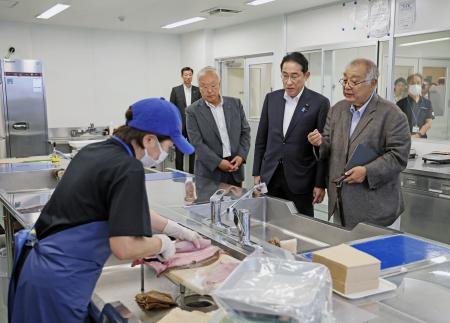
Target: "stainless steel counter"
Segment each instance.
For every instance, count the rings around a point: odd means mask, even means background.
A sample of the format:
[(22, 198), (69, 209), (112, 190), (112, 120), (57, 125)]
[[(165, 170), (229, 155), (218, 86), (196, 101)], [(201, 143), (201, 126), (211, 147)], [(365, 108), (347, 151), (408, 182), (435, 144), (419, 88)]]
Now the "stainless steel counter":
[(428, 163), (424, 164), (421, 158), (414, 160), (409, 160), (408, 167), (401, 175), (402, 189), (405, 205), (405, 210), (402, 215), (400, 230), (446, 243), (450, 244), (450, 217), (449, 213), (450, 207), (450, 165), (443, 165)]
[(435, 178), (439, 178), (446, 179), (450, 180), (450, 164), (443, 164), (429, 163), (431, 162), (424, 163), (421, 157), (416, 157), (415, 159), (411, 159), (408, 161), (407, 168), (402, 172), (408, 174), (413, 174), (432, 177)]
[[(335, 314), (339, 322), (440, 322), (444, 318), (450, 317), (450, 307), (444, 305), (450, 303), (450, 258), (446, 256), (437, 259), (403, 267), (396, 270), (383, 272), (385, 277), (399, 286), (396, 291), (355, 301), (351, 301), (333, 294)], [(283, 238), (297, 238), (299, 245), (298, 253), (354, 240), (368, 239), (382, 235), (388, 236), (397, 233), (394, 231), (361, 223), (350, 231), (325, 222), (294, 214), (290, 202), (266, 197), (254, 199), (245, 200), (238, 206), (248, 208), (253, 214), (251, 237), (252, 242), (262, 246), (265, 253), (275, 257), (303, 259), (301, 255), (294, 255), (267, 243), (266, 240), (275, 234)], [(240, 259), (252, 252), (254, 248), (241, 246), (236, 236), (217, 231), (209, 226), (208, 199), (218, 188), (230, 189), (223, 207), (243, 194), (245, 190), (199, 178), (188, 179), (182, 176), (155, 180), (156, 176), (148, 175), (146, 184), (150, 205), (156, 211), (167, 217), (206, 236), (232, 255)], [(160, 313), (152, 314), (146, 313), (139, 309), (134, 301), (134, 297), (139, 291), (139, 269), (120, 264), (110, 262), (105, 268), (94, 292), (93, 301), (100, 308), (107, 303), (119, 301), (129, 309), (133, 317), (145, 322), (154, 322)], [(31, 225), (23, 221), (23, 214), (17, 210), (18, 206), (28, 211), (28, 207), (45, 201), (44, 193), (49, 198), (51, 190), (32, 192), (7, 192), (2, 201), (14, 210), (14, 215), (20, 223)], [(178, 287), (164, 278), (157, 278), (147, 269), (146, 290), (155, 289), (169, 292), (177, 297)], [(417, 294), (426, 296), (421, 302)], [(232, 224), (226, 217), (225, 222)]]

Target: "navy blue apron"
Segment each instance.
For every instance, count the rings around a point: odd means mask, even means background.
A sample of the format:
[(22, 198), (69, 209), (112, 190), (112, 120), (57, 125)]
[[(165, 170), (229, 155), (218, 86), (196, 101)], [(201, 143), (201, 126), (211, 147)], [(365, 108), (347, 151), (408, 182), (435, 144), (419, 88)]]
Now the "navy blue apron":
[[(51, 235), (38, 241), (31, 230), (22, 230), (16, 234), (15, 243), (15, 255), (13, 273), (25, 245), (32, 247), (23, 265), (16, 285), (14, 279), (11, 279), (8, 298), (8, 315), (10, 323), (23, 323), (27, 322), (40, 323), (79, 323), (88, 321), (88, 307), (97, 281), (101, 273), (104, 264), (111, 253), (109, 243), (109, 229), (107, 221), (97, 221), (67, 229)], [(132, 149), (119, 138), (112, 136), (114, 140), (120, 143), (127, 151), (129, 155), (133, 156)]]

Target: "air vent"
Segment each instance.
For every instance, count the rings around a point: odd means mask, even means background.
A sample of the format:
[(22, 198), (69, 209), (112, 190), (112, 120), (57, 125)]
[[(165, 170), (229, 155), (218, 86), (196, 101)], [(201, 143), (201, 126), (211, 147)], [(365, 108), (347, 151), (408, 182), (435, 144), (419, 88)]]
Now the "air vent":
[(215, 7), (213, 8), (212, 8), (202, 11), (203, 13), (207, 13), (212, 16), (218, 16), (227, 17), (242, 12), (239, 10), (227, 8), (223, 8)]
[(0, 8), (12, 8), (16, 6), (19, 2), (19, 1), (4, 0), (0, 0)]

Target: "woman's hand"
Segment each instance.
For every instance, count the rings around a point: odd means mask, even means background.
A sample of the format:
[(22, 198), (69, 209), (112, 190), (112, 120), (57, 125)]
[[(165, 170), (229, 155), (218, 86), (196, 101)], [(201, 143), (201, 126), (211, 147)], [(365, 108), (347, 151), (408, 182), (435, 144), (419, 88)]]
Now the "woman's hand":
[(159, 254), (163, 261), (172, 258), (175, 254), (176, 253), (175, 244), (167, 235), (161, 234), (157, 234), (152, 236), (161, 240), (161, 249), (159, 252)]
[(174, 221), (168, 220), (168, 222), (166, 226), (163, 231), (163, 233), (180, 240), (186, 240), (192, 242), (196, 248), (200, 248), (200, 238), (201, 238), (199, 234), (176, 223)]

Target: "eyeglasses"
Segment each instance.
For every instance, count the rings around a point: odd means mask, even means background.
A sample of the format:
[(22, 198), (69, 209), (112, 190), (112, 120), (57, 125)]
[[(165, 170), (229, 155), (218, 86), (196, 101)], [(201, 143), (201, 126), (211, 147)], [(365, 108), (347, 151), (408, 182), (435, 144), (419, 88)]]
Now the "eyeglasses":
[(340, 79), (339, 82), (343, 87), (347, 86), (347, 85), (351, 88), (355, 87), (360, 84), (371, 81), (370, 79), (365, 80), (357, 82), (352, 81), (350, 80)]
[(218, 86), (218, 84), (199, 84), (199, 88), (203, 90), (215, 90)]
[(281, 74), (281, 77), (282, 81), (286, 82), (290, 80), (289, 79), (293, 82), (296, 82), (300, 77), (300, 75), (296, 74), (288, 75), (290, 74)]

